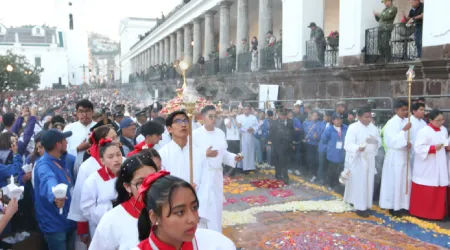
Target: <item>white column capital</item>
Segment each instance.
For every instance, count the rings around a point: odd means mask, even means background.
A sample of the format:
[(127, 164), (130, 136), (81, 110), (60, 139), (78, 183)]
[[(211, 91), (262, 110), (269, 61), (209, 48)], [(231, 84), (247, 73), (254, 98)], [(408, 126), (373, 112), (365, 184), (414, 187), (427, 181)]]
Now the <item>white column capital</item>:
[(231, 1), (221, 1), (220, 3), (220, 7), (223, 8), (228, 8), (234, 3)]

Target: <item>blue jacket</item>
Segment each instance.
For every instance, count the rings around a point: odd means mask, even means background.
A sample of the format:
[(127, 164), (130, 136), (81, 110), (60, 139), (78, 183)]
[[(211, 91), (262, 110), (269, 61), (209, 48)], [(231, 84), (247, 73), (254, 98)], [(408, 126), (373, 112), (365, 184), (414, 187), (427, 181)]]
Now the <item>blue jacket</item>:
[[(75, 230), (76, 226), (76, 222), (67, 219), (71, 201), (71, 190), (73, 187), (73, 178), (71, 172), (67, 167), (64, 160), (55, 158), (46, 152), (36, 164), (35, 177), (34, 181), (35, 185), (34, 193), (35, 195), (35, 203), (36, 217), (40, 230), (44, 233), (69, 232)], [(68, 184), (67, 199), (64, 205), (63, 214), (59, 214), (59, 210), (54, 203), (55, 198), (51, 188), (61, 183)], [(58, 163), (62, 168), (61, 170), (54, 162)]]
[(305, 121), (303, 124), (303, 128), (305, 136), (305, 140), (306, 144), (313, 145), (318, 145), (319, 141), (320, 141), (321, 131), (321, 126), (320, 121), (316, 121), (314, 122), (309, 120), (305, 120)]
[[(343, 163), (345, 159), (345, 155), (344, 144), (346, 134), (348, 127), (347, 125), (343, 124), (341, 128), (341, 137), (338, 136), (338, 133), (335, 128), (331, 125), (327, 127), (321, 137), (321, 144), (327, 145), (327, 157), (328, 161), (335, 163)], [(338, 150), (337, 147), (338, 142), (342, 142), (342, 147)]]
[[(36, 118), (35, 116), (31, 116), (28, 121), (23, 131), (23, 142), (22, 140), (18, 140), (18, 150), (19, 154), (23, 155), (27, 153), (26, 150), (29, 143), (34, 133), (34, 129), (36, 122)], [(20, 129), (24, 120), (25, 119), (21, 116), (16, 119), (16, 120), (11, 129), (11, 132), (15, 133), (18, 137), (19, 135)]]
[(269, 121), (270, 123), (269, 119), (266, 118), (263, 123), (260, 127), (261, 131), (262, 129), (262, 134), (260, 135), (256, 135), (259, 136), (259, 139), (263, 139), (264, 140), (268, 138), (269, 134), (270, 126)]
[(13, 160), (11, 164), (1, 164), (0, 162), (0, 188), (5, 187), (7, 184), (7, 180), (11, 175), (16, 176), (17, 176), (20, 171), (23, 164), (22, 156), (20, 154), (16, 154), (13, 156)]
[[(318, 150), (318, 152), (327, 152), (327, 145), (322, 143), (323, 142), (319, 141)], [(321, 121), (320, 124), (320, 135), (322, 135), (327, 127), (327, 123), (325, 121)], [(333, 125), (330, 124), (328, 127)]]
[[(302, 142), (303, 126), (300, 119), (295, 117), (291, 120), (293, 120), (294, 128), (295, 131), (294, 140), (296, 142)], [(299, 129), (299, 131), (296, 131), (295, 129)]]

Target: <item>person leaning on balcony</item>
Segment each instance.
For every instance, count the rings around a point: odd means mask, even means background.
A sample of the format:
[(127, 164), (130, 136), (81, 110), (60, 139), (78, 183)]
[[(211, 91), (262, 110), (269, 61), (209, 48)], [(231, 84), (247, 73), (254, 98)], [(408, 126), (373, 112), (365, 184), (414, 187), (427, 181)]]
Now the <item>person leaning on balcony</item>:
[(394, 26), (393, 25), (394, 20), (397, 14), (397, 8), (393, 4), (393, 0), (383, 0), (386, 8), (380, 13), (374, 11), (374, 15), (377, 22), (379, 22), (378, 37), (378, 49), (381, 56), (380, 60), (384, 60), (384, 62), (388, 62), (391, 60), (392, 56), (390, 42), (391, 38), (391, 34)]
[(419, 58), (421, 57), (422, 47), (422, 36), (423, 22), (423, 18), (424, 4), (418, 0), (410, 0), (412, 8), (410, 9), (408, 17), (404, 12), (403, 15), (404, 19), (409, 23), (407, 24), (415, 24), (415, 35), (414, 33), (415, 42), (417, 50), (417, 57)]
[(326, 45), (325, 37), (322, 28), (318, 27), (314, 22), (311, 22), (309, 26), (307, 27), (311, 29), (310, 38), (310, 40), (315, 42), (316, 47), (317, 51), (317, 57), (319, 61), (323, 66), (324, 64), (324, 60)]

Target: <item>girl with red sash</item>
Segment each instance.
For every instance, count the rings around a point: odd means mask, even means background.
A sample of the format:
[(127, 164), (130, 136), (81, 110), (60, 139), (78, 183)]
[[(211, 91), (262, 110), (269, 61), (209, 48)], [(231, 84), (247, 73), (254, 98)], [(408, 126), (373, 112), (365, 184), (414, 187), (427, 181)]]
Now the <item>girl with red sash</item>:
[(144, 207), (141, 212), (138, 222), (139, 238), (141, 241), (136, 249), (143, 250), (209, 250), (213, 249), (232, 250), (237, 249), (232, 241), (218, 232), (206, 229), (196, 229), (199, 222), (199, 213), (198, 215), (199, 202), (196, 194), (192, 186), (182, 179), (169, 175), (169, 172), (163, 171), (146, 176), (146, 178), (139, 189), (139, 193), (143, 198)]
[(93, 236), (96, 228), (102, 216), (108, 211), (112, 209), (112, 201), (116, 199), (117, 194), (115, 188), (118, 173), (120, 170), (122, 163), (122, 154), (120, 150), (120, 146), (118, 143), (114, 143), (109, 139), (102, 139), (99, 143), (100, 147), (99, 152), (100, 152), (101, 164), (104, 166), (89, 176), (84, 183), (82, 190), (80, 202), (80, 208), (84, 217), (88, 219), (90, 235)]
[(89, 249), (116, 250), (128, 250), (134, 247), (139, 243), (138, 232), (138, 217), (144, 205), (141, 198), (139, 198), (138, 189), (149, 174), (157, 172), (157, 167), (152, 159), (153, 155), (148, 151), (142, 151), (142, 152), (129, 158), (122, 164), (116, 184), (116, 191), (118, 195), (115, 203), (119, 204), (103, 216), (98, 225)]

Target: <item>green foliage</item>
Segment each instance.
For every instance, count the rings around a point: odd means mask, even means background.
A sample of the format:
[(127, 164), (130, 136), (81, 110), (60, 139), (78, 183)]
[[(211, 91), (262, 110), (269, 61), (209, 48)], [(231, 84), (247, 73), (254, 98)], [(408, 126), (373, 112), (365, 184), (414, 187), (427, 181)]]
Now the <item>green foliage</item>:
[[(29, 63), (25, 56), (12, 53), (12, 51), (7, 51), (6, 55), (0, 55), (0, 92), (5, 92), (9, 89), (14, 90), (24, 90), (27, 88), (38, 89), (40, 82), (40, 73), (42, 73), (44, 69), (35, 67)], [(10, 72), (7, 71), (7, 66), (11, 65), (14, 69)]]

